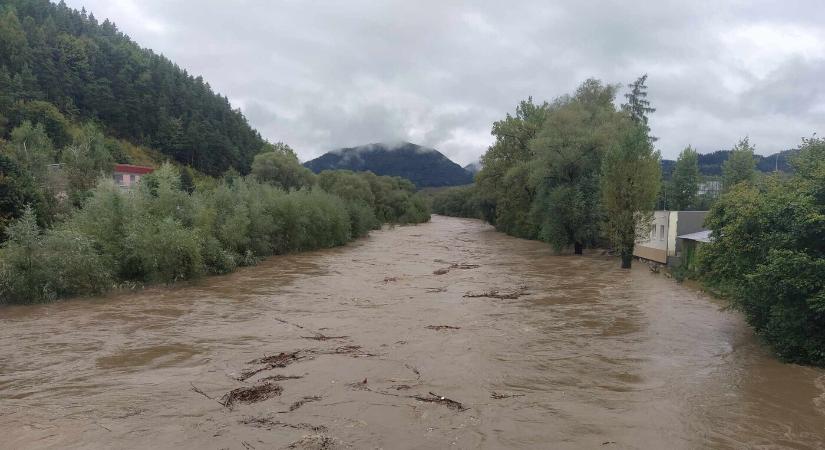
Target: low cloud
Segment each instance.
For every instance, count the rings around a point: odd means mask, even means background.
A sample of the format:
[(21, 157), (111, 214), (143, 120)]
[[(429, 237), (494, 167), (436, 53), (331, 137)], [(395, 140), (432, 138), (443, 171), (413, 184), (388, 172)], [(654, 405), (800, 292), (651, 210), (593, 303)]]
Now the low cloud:
[(69, 6), (91, 10), (99, 20), (107, 17), (139, 43), (163, 54), (194, 74), (202, 74), (214, 89), (230, 98), (268, 140), (288, 142), (305, 161), (332, 149), (384, 141), (407, 141), (436, 148), (462, 165), (477, 159), (491, 142), (490, 124), (513, 110), (518, 101), (530, 96), (543, 101), (572, 91), (586, 77), (597, 77), (607, 82), (625, 84), (643, 73), (649, 73), (650, 100), (657, 109), (650, 122), (664, 156), (673, 158), (688, 143), (704, 152), (730, 147), (742, 136), (749, 135), (761, 154), (797, 146), (801, 137), (820, 131), (825, 121), (825, 35), (821, 30), (825, 12), (818, 0), (781, 2), (757, 1), (690, 2), (662, 1), (639, 6), (617, 1), (593, 3), (577, 1), (472, 2), (332, 1), (315, 2), (248, 0), (242, 2), (141, 0), (67, 0)]

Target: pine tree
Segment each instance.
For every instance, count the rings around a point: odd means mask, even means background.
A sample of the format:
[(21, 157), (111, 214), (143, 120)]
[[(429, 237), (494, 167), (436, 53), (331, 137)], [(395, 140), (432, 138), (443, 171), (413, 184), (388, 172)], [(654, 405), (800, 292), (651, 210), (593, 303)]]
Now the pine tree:
[[(646, 80), (649, 75), (645, 74), (632, 83), (627, 85), (630, 91), (624, 95), (628, 102), (622, 106), (623, 110), (628, 112), (633, 120), (644, 127), (645, 131), (649, 134), (650, 130), (648, 123), (648, 115), (656, 111), (656, 109), (650, 106), (650, 102), (647, 99), (647, 91)], [(654, 142), (658, 139), (649, 135), (650, 142)]]

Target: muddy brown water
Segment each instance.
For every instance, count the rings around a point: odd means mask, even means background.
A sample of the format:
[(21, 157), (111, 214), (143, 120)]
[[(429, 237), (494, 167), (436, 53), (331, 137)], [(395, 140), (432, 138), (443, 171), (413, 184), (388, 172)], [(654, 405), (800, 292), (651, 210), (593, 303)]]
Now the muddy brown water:
[[(0, 308), (0, 448), (278, 448), (295, 443), (296, 448), (825, 448), (825, 371), (780, 363), (760, 345), (738, 315), (696, 291), (636, 264), (631, 272), (618, 269), (618, 260), (600, 255), (554, 256), (547, 245), (501, 235), (479, 221), (437, 217), (427, 224), (383, 230), (343, 248), (278, 257), (227, 276), (207, 278), (188, 285), (51, 304)], [(268, 383), (277, 384), (260, 401), (221, 406), (221, 397), (234, 389)], [(288, 361), (284, 368), (253, 361), (269, 356), (271, 361)], [(464, 296), (498, 290), (502, 298)]]

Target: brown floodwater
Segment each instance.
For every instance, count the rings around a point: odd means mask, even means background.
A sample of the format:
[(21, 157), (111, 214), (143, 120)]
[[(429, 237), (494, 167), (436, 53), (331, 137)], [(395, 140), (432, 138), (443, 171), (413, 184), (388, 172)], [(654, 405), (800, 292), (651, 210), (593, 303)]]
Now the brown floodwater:
[[(825, 448), (825, 371), (781, 363), (760, 345), (739, 315), (697, 291), (636, 264), (631, 271), (620, 270), (618, 260), (595, 253), (580, 257), (555, 255), (546, 244), (507, 237), (478, 221), (434, 216), (432, 223), (382, 230), (345, 247), (271, 258), (255, 267), (185, 285), (42, 305), (0, 308), (0, 448), (278, 448), (294, 444), (293, 448)], [(236, 391), (231, 403), (223, 395), (245, 386), (253, 392)]]

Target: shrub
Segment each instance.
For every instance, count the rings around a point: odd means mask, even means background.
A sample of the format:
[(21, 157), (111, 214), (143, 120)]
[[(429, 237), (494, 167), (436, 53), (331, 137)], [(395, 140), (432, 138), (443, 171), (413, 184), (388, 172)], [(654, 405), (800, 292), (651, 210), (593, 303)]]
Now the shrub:
[(715, 202), (705, 223), (712, 231), (712, 242), (703, 246), (699, 252), (699, 268), (705, 281), (731, 299), (733, 305), (743, 312), (749, 323), (776, 351), (779, 356), (787, 361), (825, 365), (825, 194), (825, 142), (821, 140), (808, 140), (803, 143), (797, 160), (793, 162), (796, 173), (791, 179), (769, 177), (757, 185), (741, 182)]
[(239, 266), (255, 264), (261, 257), (273, 254), (339, 246), (381, 225), (370, 202), (380, 195), (386, 216), (398, 222), (420, 222), (430, 218), (424, 198), (414, 194), (411, 187), (396, 179), (348, 173), (328, 177), (327, 189), (340, 192), (345, 198), (321, 189), (305, 189), (289, 192), (250, 177), (231, 175), (211, 186), (203, 185), (191, 193), (186, 191), (176, 167), (165, 164), (152, 174), (145, 177), (136, 191), (123, 191), (105, 176), (86, 192), (83, 207), (58, 228), (42, 233), (31, 208), (9, 227), (9, 240), (0, 251), (0, 292), (3, 302), (29, 302), (50, 300), (62, 296), (94, 294), (122, 281), (161, 282), (169, 283), (200, 276), (205, 273), (227, 273)]
[(205, 271), (200, 251), (201, 247), (197, 234), (194, 230), (185, 228), (177, 221), (169, 217), (158, 219), (147, 217), (129, 224), (124, 242), (124, 266), (126, 279), (149, 282), (173, 282), (197, 277)]
[(44, 236), (37, 225), (34, 213), (31, 208), (27, 208), (23, 216), (9, 227), (9, 239), (0, 251), (0, 303), (29, 303), (53, 300), (58, 297), (74, 295), (87, 295), (101, 292), (111, 286), (111, 274), (103, 260), (96, 252), (93, 243), (87, 236), (72, 230), (61, 229), (48, 231)]

